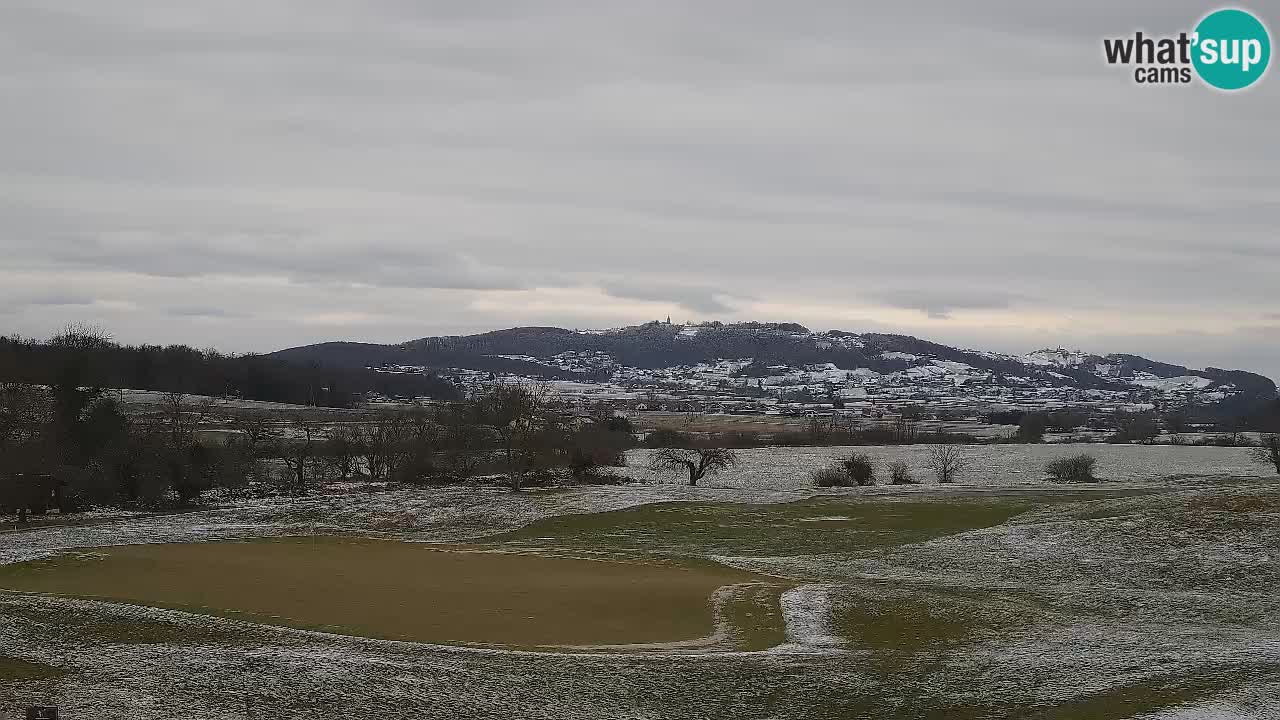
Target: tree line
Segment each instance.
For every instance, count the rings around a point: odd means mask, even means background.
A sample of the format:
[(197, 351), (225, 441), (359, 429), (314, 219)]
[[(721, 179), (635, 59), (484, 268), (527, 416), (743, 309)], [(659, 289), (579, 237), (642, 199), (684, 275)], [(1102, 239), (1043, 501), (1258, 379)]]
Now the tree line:
[(386, 396), (456, 399), (461, 392), (451, 383), (433, 374), (384, 373), (362, 368), (327, 367), (316, 364), (295, 365), (270, 357), (258, 355), (229, 355), (182, 345), (123, 345), (114, 342), (102, 331), (92, 327), (72, 325), (44, 342), (15, 336), (0, 337), (0, 382), (50, 386), (72, 383), (86, 387), (139, 389), (325, 407), (350, 408), (371, 392)]
[(573, 413), (550, 396), (544, 385), (524, 383), (491, 386), (470, 397), (400, 409), (341, 415), (302, 410), (268, 413), (229, 406), (214, 398), (167, 392), (158, 404), (142, 408), (122, 404), (112, 393), (64, 379), (49, 386), (0, 382), (0, 513), (74, 512), (92, 506), (156, 508), (189, 506), (210, 490), (303, 496), (325, 482), (352, 480), (426, 485), (463, 482), (480, 474), (497, 475), (500, 483), (514, 489), (554, 482), (615, 483), (623, 480), (609, 469), (624, 463), (624, 451), (634, 444), (631, 423), (600, 406), (591, 413)]

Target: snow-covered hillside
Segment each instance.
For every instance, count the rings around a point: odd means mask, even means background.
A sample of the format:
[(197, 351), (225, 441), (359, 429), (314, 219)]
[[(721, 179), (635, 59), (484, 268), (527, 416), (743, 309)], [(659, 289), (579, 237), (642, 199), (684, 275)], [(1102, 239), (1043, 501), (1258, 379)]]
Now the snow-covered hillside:
[[(582, 394), (637, 398), (698, 398), (727, 407), (799, 404), (860, 405), (869, 409), (925, 402), (932, 406), (1049, 408), (1088, 406), (1133, 409), (1216, 403), (1229, 399), (1274, 400), (1275, 384), (1265, 377), (1241, 371), (1187, 368), (1131, 355), (1097, 355), (1060, 348), (1013, 355), (949, 347), (908, 336), (836, 331), (814, 332), (794, 323), (688, 324), (652, 323), (607, 330), (569, 330), (557, 328), (517, 328), (478, 335), (423, 339), (395, 346), (376, 346), (365, 365), (395, 372), (433, 370), (464, 384), (499, 377), (533, 377), (554, 380)], [(324, 363), (324, 345), (281, 351), (285, 358)]]

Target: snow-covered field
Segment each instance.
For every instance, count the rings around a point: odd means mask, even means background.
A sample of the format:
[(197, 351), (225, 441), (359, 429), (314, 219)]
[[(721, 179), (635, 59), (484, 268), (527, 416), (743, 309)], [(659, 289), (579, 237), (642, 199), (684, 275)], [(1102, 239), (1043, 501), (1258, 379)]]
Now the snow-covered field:
[[(1249, 449), (1160, 445), (1062, 444), (1048, 445), (999, 445), (965, 446), (966, 469), (962, 481), (964, 485), (1001, 486), (1045, 483), (1044, 465), (1055, 458), (1085, 453), (1098, 457), (1097, 475), (1104, 479), (1126, 483), (1148, 483), (1179, 475), (1257, 477), (1275, 476), (1271, 468), (1251, 461)], [(907, 462), (917, 479), (925, 483), (935, 482), (926, 466), (929, 448), (922, 445), (894, 446), (763, 448), (738, 451), (738, 465), (708, 478), (702, 484), (715, 487), (752, 488), (783, 490), (804, 488), (811, 484), (810, 473), (854, 452), (867, 453), (880, 462), (880, 473), (885, 474), (884, 464), (895, 461)], [(680, 478), (656, 476), (648, 470), (647, 463), (652, 451), (641, 449), (628, 453), (628, 467), (619, 471), (641, 480), (660, 482), (676, 482)]]
[[(1071, 488), (1078, 495), (1051, 500), (1060, 491), (1038, 485), (1042, 462), (1074, 448), (982, 447), (963, 486), (836, 490), (836, 502), (942, 503), (939, 508), (1017, 500), (1030, 508), (1001, 524), (921, 541), (849, 550), (835, 542), (852, 514), (815, 505), (798, 523), (783, 523), (747, 506), (738, 521), (758, 523), (758, 535), (800, 538), (784, 553), (717, 552), (713, 557), (728, 564), (794, 578), (782, 601), (787, 641), (765, 652), (538, 653), (389, 642), (262, 626), (171, 611), (90, 601), (0, 593), (0, 653), (70, 669), (58, 678), (0, 681), (0, 708), (50, 701), (71, 718), (722, 718), (1276, 718), (1280, 692), (1280, 485), (1232, 448), (1085, 447), (1100, 456), (1100, 474), (1133, 491)], [(846, 448), (745, 450), (741, 465), (700, 488), (660, 485), (578, 488), (518, 493), (456, 487), (251, 503), (200, 512), (0, 535), (0, 563), (119, 543), (192, 541), (347, 531), (433, 542), (480, 538), (546, 519), (668, 501), (782, 503), (812, 497), (804, 476)], [(851, 633), (847, 619), (869, 613), (905, 623), (893, 644)], [(913, 448), (862, 448), (884, 458), (921, 459)], [(919, 633), (913, 629), (911, 608), (925, 608), (931, 624)], [(665, 547), (662, 531), (644, 536), (655, 552)], [(143, 641), (129, 635), (133, 627), (168, 641)], [(639, 473), (644, 453), (636, 452), (630, 470)]]

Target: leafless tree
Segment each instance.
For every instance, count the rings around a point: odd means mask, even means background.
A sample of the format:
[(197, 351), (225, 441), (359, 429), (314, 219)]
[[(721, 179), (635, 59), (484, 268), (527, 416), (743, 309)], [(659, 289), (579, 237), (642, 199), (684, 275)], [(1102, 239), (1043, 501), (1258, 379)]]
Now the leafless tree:
[(1259, 439), (1259, 443), (1252, 450), (1253, 458), (1260, 463), (1273, 465), (1278, 473), (1280, 473), (1280, 434), (1272, 434), (1263, 434)]
[(439, 427), (438, 444), (444, 464), (448, 473), (458, 479), (471, 477), (485, 455), (486, 435), (474, 403), (451, 403), (436, 410), (434, 419)]
[(956, 444), (939, 444), (929, 446), (926, 467), (933, 471), (939, 482), (945, 484), (954, 482), (959, 475), (963, 473), (967, 465), (964, 446)]
[(196, 430), (213, 409), (215, 402), (212, 398), (204, 398), (194, 401), (190, 400), (183, 392), (167, 392), (163, 397), (161, 403), (163, 420), (166, 426), (168, 441), (172, 447), (180, 447), (190, 445), (194, 440)]
[(898, 442), (906, 444), (915, 443), (918, 433), (918, 425), (924, 414), (923, 410), (916, 406), (904, 406), (899, 409), (899, 416), (894, 425), (894, 433)]
[(1226, 431), (1230, 446), (1235, 447), (1249, 446), (1251, 444), (1248, 437), (1249, 424), (1242, 418), (1234, 418), (1222, 424), (1222, 426)]
[(544, 383), (513, 383), (494, 386), (477, 401), (486, 423), (494, 429), (504, 452), (510, 485), (515, 491), (522, 488), (527, 473), (536, 467), (538, 455), (548, 437), (548, 426), (555, 424), (549, 405), (550, 387)]
[(375, 482), (390, 478), (394, 473), (398, 448), (403, 431), (403, 418), (396, 413), (384, 412), (360, 425), (358, 433), (358, 451), (364, 462), (365, 469), (370, 481)]
[(18, 514), (20, 523), (25, 523), (32, 501), (30, 480), (24, 477), (27, 473), (44, 472), (54, 463), (55, 452), (47, 432), (52, 415), (48, 393), (29, 385), (0, 383), (0, 503), (1, 513), (12, 509)]
[(280, 457), (289, 470), (289, 479), (285, 489), (292, 496), (301, 496), (307, 494), (309, 478), (314, 474), (314, 467), (318, 446), (323, 439), (322, 427), (319, 422), (308, 418), (299, 417), (291, 420), (288, 425), (290, 432), (289, 437), (277, 437), (277, 445)]
[(414, 404), (407, 412), (403, 413), (397, 438), (394, 479), (401, 482), (418, 483), (429, 481), (440, 476), (441, 471), (437, 466), (437, 452), (441, 444), (442, 428), (436, 421), (434, 414), (420, 404)]
[(235, 468), (242, 476), (241, 481), (249, 479), (260, 481), (267, 476), (267, 466), (263, 458), (272, 453), (274, 440), (270, 419), (260, 414), (251, 412), (234, 418), (230, 427), (238, 433), (227, 441), (227, 447), (235, 452), (236, 459)]
[(1166, 412), (1162, 418), (1165, 428), (1170, 435), (1178, 435), (1187, 432), (1189, 425), (1189, 415), (1185, 408), (1178, 408)]
[(650, 469), (659, 474), (675, 474), (688, 471), (689, 486), (694, 486), (708, 474), (734, 465), (737, 461), (736, 453), (732, 449), (722, 448), (700, 448), (696, 449), (676, 448), (662, 448), (654, 453), (650, 461)]
[(0, 383), (0, 448), (26, 444), (39, 439), (43, 429), (49, 422), (51, 418), (49, 407), (51, 403), (47, 392), (32, 386), (14, 383)]
[(100, 326), (91, 323), (79, 322), (73, 322), (66, 325), (48, 340), (50, 345), (78, 350), (94, 350), (109, 346), (112, 341), (112, 335)]
[(325, 463), (341, 480), (346, 480), (351, 477), (355, 470), (356, 459), (359, 443), (358, 433), (350, 426), (345, 424), (339, 424), (332, 428), (327, 439), (323, 443), (321, 450)]

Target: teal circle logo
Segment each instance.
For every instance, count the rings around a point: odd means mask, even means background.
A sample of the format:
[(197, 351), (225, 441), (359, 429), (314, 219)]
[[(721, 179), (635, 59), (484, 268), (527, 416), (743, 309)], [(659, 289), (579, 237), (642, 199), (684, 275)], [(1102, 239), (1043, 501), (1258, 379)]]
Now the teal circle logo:
[(1212, 87), (1228, 91), (1246, 88), (1261, 78), (1268, 66), (1271, 53), (1270, 37), (1264, 24), (1249, 12), (1233, 8), (1217, 10), (1203, 18), (1195, 29), (1192, 63), (1201, 79)]

